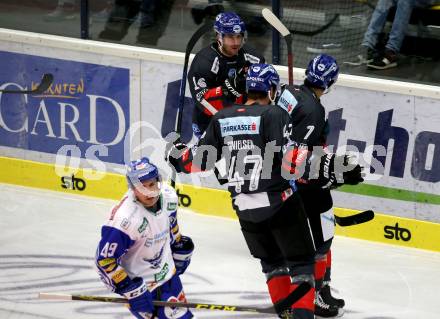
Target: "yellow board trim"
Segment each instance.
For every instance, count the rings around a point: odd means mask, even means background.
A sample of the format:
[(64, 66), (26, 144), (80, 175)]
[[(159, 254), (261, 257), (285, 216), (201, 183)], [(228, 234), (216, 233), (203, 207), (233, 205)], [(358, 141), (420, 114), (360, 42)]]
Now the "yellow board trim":
[[(64, 192), (103, 198), (110, 199), (118, 199), (126, 192), (127, 186), (125, 177), (118, 174), (110, 173), (99, 173), (99, 175), (95, 172), (89, 169), (79, 169), (75, 171), (65, 171), (63, 174), (63, 168), (52, 164), (43, 163), (19, 159), (0, 157), (0, 182)], [(85, 182), (85, 188), (82, 190), (73, 187), (67, 188), (62, 188), (62, 178), (68, 179), (72, 179), (72, 172), (75, 179), (79, 178)], [(83, 184), (79, 180), (79, 185), (82, 189)]]
[[(12, 158), (0, 157), (0, 182), (77, 194), (117, 200), (126, 192), (127, 186), (125, 176), (111, 173), (101, 173), (100, 179), (92, 179), (93, 175), (91, 170), (85, 169), (78, 169), (73, 175), (75, 179), (80, 178), (85, 182), (85, 188), (81, 190), (70, 188), (63, 188), (61, 179), (64, 174), (56, 173), (61, 169), (55, 165)], [(440, 224), (412, 219), (376, 213), (375, 217), (371, 222), (349, 227), (336, 227), (336, 234), (338, 235), (356, 238), (408, 247), (425, 249), (440, 252)], [(197, 187), (185, 184), (178, 184), (177, 189), (180, 207), (187, 207), (199, 213), (236, 219), (236, 215), (232, 207), (229, 192), (222, 190)], [(333, 208), (338, 216), (345, 216), (354, 214), (360, 211), (341, 208)], [(65, 178), (71, 178), (72, 173), (66, 173)]]

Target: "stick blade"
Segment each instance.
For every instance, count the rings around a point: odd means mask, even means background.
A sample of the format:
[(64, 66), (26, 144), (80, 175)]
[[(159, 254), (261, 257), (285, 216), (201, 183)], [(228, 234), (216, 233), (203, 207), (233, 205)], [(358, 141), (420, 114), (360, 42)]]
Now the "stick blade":
[(271, 10), (267, 8), (263, 8), (262, 11), (262, 15), (266, 21), (270, 24), (284, 37), (285, 37), (290, 34), (290, 32), (279, 19)]
[(0, 93), (15, 94), (41, 94), (45, 92), (50, 86), (52, 83), (54, 78), (53, 74), (49, 73), (45, 73), (37, 87), (33, 90), (1, 90)]
[(53, 74), (49, 73), (45, 73), (43, 76), (41, 81), (38, 87), (31, 93), (36, 94), (41, 94), (45, 92), (50, 86), (52, 83), (54, 78)]
[(38, 295), (38, 299), (49, 300), (60, 300), (67, 301), (72, 300), (72, 296), (71, 295), (63, 294), (44, 293), (43, 293), (39, 293)]
[(373, 211), (371, 210), (367, 210), (354, 215), (344, 217), (340, 217), (335, 215), (335, 220), (338, 225), (343, 227), (356, 225), (364, 223), (369, 221), (373, 219), (375, 215)]

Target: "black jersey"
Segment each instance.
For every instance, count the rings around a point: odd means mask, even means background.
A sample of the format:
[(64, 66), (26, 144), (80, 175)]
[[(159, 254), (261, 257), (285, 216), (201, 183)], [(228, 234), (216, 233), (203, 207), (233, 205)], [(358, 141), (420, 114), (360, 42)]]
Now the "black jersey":
[[(290, 190), (288, 181), (282, 177), (282, 147), (286, 141), (284, 133), (289, 121), (289, 114), (277, 106), (269, 105), (255, 105), (234, 105), (219, 112), (215, 115), (201, 138), (193, 155), (193, 164), (200, 164), (204, 170), (213, 168), (213, 163), (222, 159), (226, 161), (226, 178), (228, 182), (228, 189), (233, 200), (233, 207), (241, 219), (257, 222), (272, 216), (281, 206), (286, 197), (285, 190)], [(215, 157), (208, 159), (207, 153), (214, 151)]]
[[(196, 106), (193, 115), (193, 122), (197, 124), (202, 132), (206, 129), (211, 117), (200, 102), (205, 96), (210, 89), (214, 89), (222, 85), (229, 76), (235, 72), (239, 72), (246, 64), (264, 63), (264, 57), (245, 44), (239, 51), (238, 55), (233, 57), (226, 57), (219, 50), (217, 41), (216, 42), (198, 52), (192, 61), (188, 75), (188, 81), (192, 97)], [(242, 94), (243, 92), (238, 92)]]
[[(319, 99), (311, 89), (306, 86), (302, 85), (300, 86), (286, 86), (278, 101), (278, 105), (290, 113), (290, 123), (288, 127), (289, 139), (289, 144), (299, 151), (303, 150), (307, 150), (307, 158), (309, 158), (313, 151), (320, 153), (325, 144), (328, 127), (325, 114), (325, 110)], [(322, 188), (309, 180), (308, 171), (305, 164), (304, 174), (303, 178), (299, 178), (297, 183), (299, 191), (303, 198), (305, 207), (307, 211), (313, 210), (314, 212), (321, 213), (329, 210), (333, 205), (330, 190)], [(297, 164), (302, 165), (301, 161), (306, 159), (299, 154)]]

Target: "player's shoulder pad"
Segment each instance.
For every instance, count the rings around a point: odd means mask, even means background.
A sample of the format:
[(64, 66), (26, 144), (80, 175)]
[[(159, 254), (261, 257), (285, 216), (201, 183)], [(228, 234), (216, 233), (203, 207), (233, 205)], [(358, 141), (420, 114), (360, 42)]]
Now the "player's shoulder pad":
[(252, 47), (246, 44), (245, 44), (242, 49), (241, 51), (244, 55), (245, 60), (250, 62), (252, 64), (260, 63), (264, 63), (265, 61), (265, 59), (263, 55), (262, 55), (256, 50)]
[(161, 195), (162, 197), (162, 209), (169, 214), (177, 210), (178, 204), (178, 197), (175, 190), (170, 186), (166, 184), (165, 183), (162, 187)]
[(113, 207), (111, 215), (106, 225), (118, 229), (126, 233), (130, 234), (132, 229), (138, 227), (137, 222), (139, 213), (139, 209), (138, 204), (135, 200), (133, 192), (129, 190), (122, 199), (117, 205)]
[(294, 86), (286, 85), (283, 90), (276, 104), (279, 107), (284, 110), (290, 115), (291, 115), (293, 111), (299, 104), (298, 100), (300, 100), (298, 96), (300, 92), (298, 88), (299, 87)]
[(218, 59), (219, 54), (218, 53), (211, 45), (200, 50), (195, 56), (191, 64), (190, 68), (190, 72), (194, 72), (194, 70), (197, 70), (197, 72), (209, 72), (213, 65), (215, 60)]

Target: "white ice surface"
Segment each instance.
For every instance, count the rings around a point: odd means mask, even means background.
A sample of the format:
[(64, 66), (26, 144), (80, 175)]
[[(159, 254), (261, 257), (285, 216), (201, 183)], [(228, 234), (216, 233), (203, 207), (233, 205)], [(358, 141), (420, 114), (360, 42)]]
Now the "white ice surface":
[[(96, 199), (0, 184), (0, 318), (14, 319), (43, 318), (131, 318), (127, 309), (118, 304), (70, 301), (66, 302), (38, 300), (38, 292), (71, 293), (94, 295), (109, 295), (99, 280), (92, 267), (95, 247), (99, 239), (100, 226), (105, 220), (113, 201)], [(438, 295), (440, 284), (440, 254), (419, 250), (402, 248), (345, 238), (336, 237), (333, 248), (333, 276), (332, 285), (346, 301), (345, 319), (436, 319), (440, 318), (440, 299)], [(191, 265), (182, 278), (188, 301), (255, 306), (263, 307), (269, 305), (264, 276), (260, 271), (259, 263), (250, 256), (236, 221), (200, 215), (187, 210), (181, 210), (179, 216), (182, 232), (191, 236), (195, 242), (196, 248)], [(274, 316), (214, 311), (196, 311), (197, 318), (270, 318)]]

